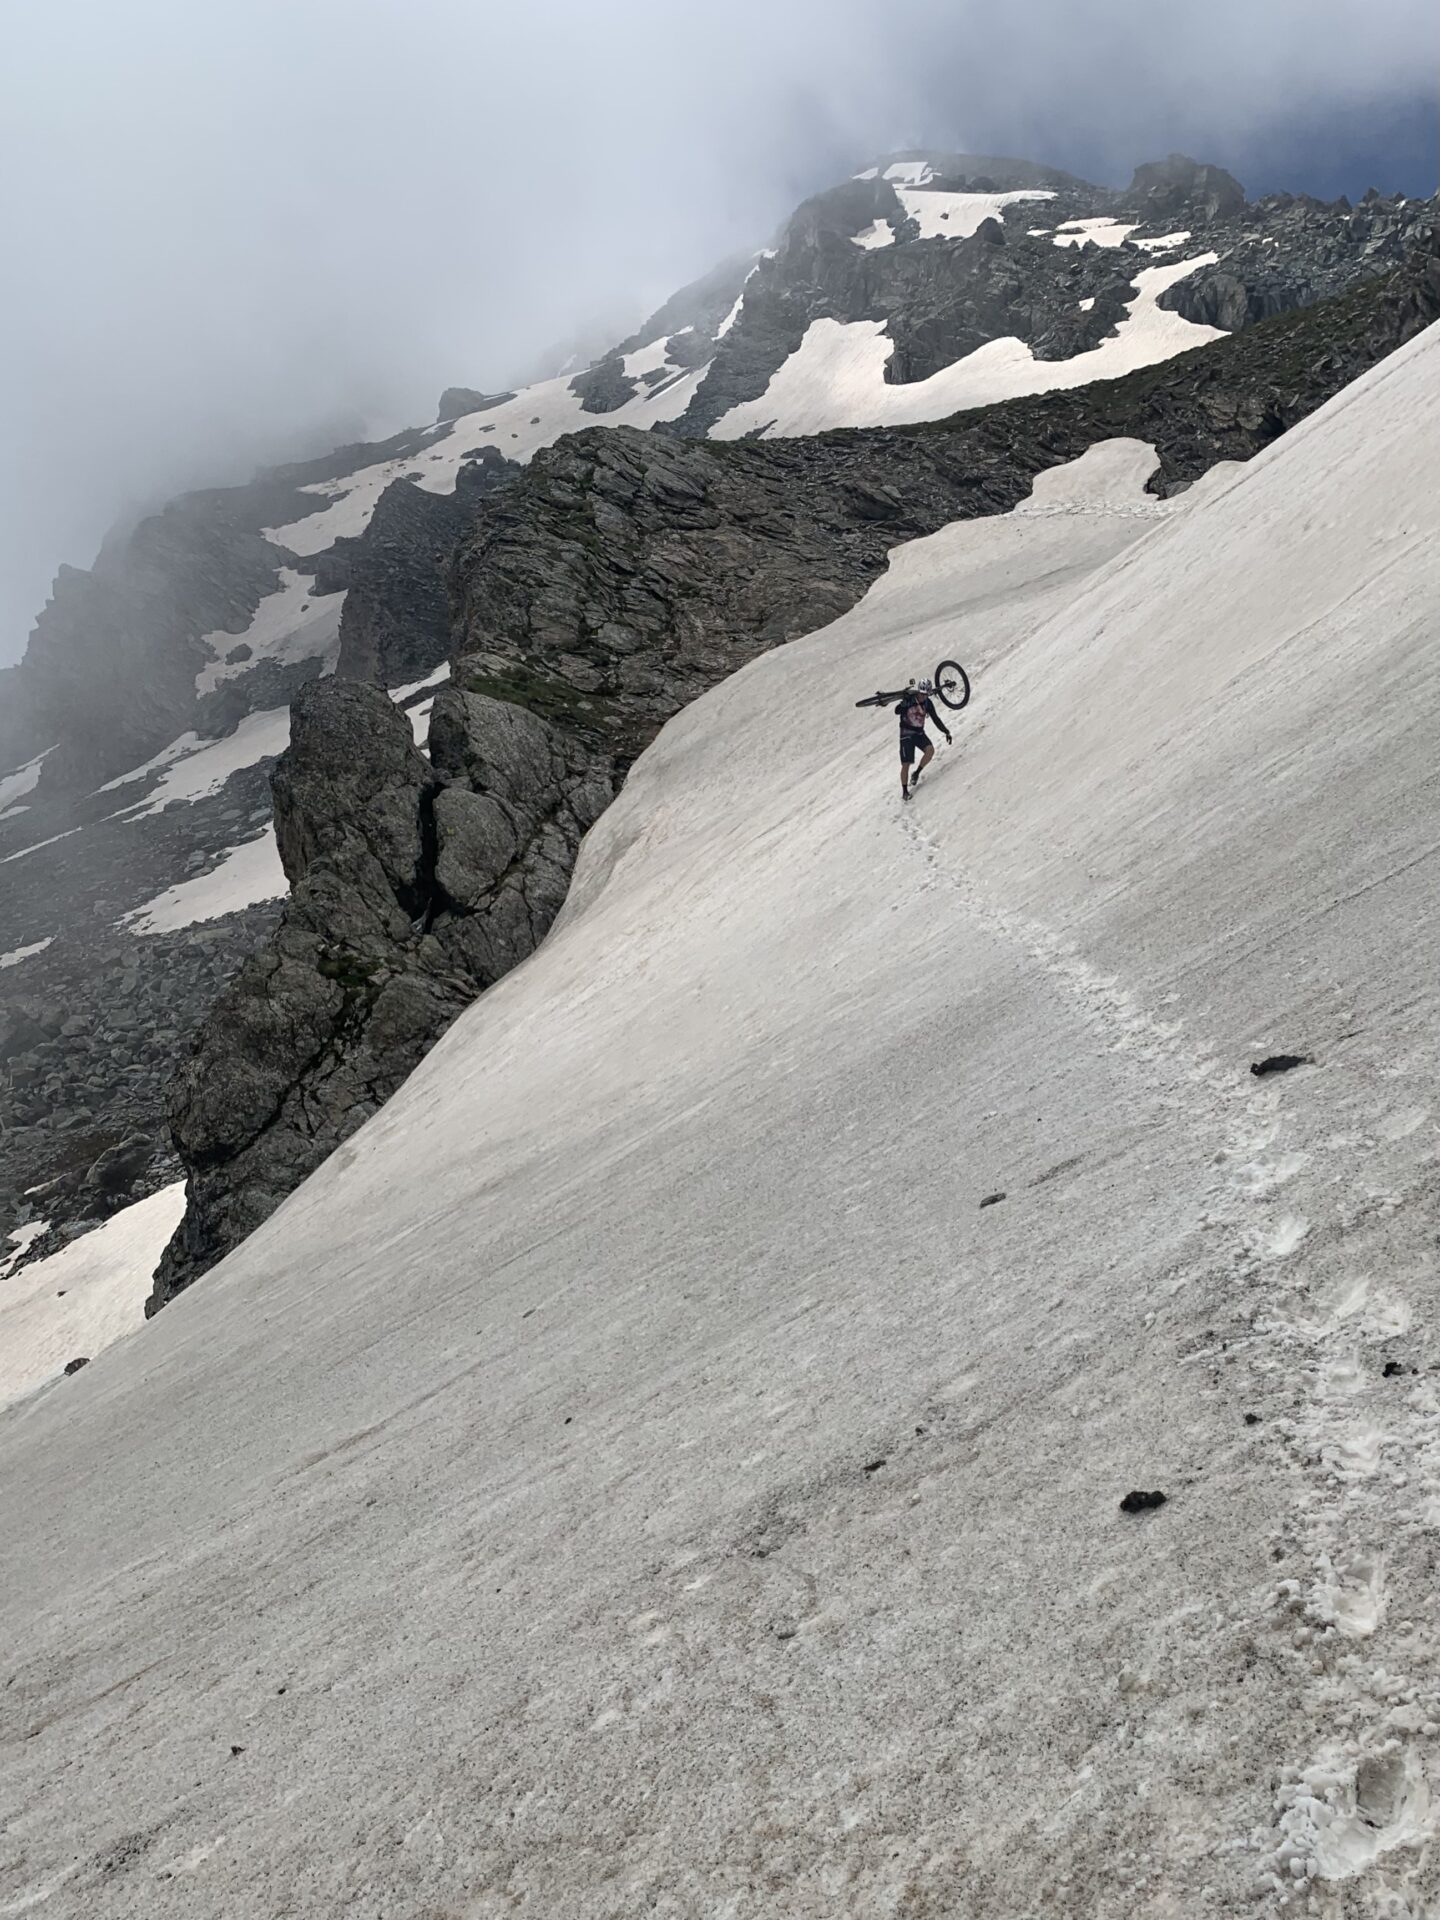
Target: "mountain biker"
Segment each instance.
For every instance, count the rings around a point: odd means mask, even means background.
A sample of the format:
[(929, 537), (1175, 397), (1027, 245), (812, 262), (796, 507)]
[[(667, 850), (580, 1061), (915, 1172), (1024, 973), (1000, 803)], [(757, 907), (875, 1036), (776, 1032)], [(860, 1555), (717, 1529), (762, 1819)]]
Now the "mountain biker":
[[(908, 800), (914, 783), (933, 757), (934, 749), (925, 731), (926, 720), (933, 720), (943, 733), (948, 744), (953, 744), (953, 737), (938, 714), (931, 697), (931, 682), (923, 681), (910, 685), (894, 709), (899, 718), (902, 799)], [(917, 750), (923, 755), (912, 776), (911, 769)]]

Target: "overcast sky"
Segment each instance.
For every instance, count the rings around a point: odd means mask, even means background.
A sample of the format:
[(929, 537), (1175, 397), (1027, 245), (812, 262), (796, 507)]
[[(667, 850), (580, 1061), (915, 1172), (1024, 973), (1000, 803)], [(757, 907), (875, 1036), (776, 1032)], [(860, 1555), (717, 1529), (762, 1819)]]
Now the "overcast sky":
[(1232, 167), (1250, 190), (1433, 192), (1440, 169), (1432, 88), (1440, 49), (1436, 0), (1149, 0), (772, 0), (260, 0), (0, 0), (0, 429), (0, 662), (17, 656), (59, 561), (88, 565), (108, 524), (185, 486), (243, 478), (255, 464), (431, 416), (441, 386), (508, 381), (549, 344), (597, 324), (618, 334), (716, 259), (763, 242), (798, 199), (887, 149), (920, 144), (1034, 156), (1104, 181), (1124, 181), (1135, 162), (1178, 148)]

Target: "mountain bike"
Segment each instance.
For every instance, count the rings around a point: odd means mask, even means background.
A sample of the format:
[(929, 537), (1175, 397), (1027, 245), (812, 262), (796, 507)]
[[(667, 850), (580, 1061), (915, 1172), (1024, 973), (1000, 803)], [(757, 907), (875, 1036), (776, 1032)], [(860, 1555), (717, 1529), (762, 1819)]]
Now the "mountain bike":
[(942, 660), (935, 669), (933, 680), (912, 680), (906, 687), (889, 692), (879, 691), (854, 703), (857, 708), (878, 707), (897, 703), (906, 693), (917, 692), (927, 696), (933, 693), (947, 710), (958, 711), (966, 706), (970, 697), (970, 683), (965, 669), (953, 660)]

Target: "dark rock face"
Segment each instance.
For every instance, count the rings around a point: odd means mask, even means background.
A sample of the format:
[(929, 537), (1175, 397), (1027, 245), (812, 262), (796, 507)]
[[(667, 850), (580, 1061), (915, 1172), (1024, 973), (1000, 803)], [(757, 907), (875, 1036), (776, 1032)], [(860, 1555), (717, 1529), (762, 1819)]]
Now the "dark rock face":
[(570, 389), (580, 397), (582, 409), (586, 412), (599, 415), (614, 412), (633, 399), (638, 390), (637, 383), (625, 374), (622, 354), (617, 350), (586, 370), (574, 376), (570, 382)]
[(1233, 331), (1290, 310), (1328, 299), (1399, 265), (1435, 225), (1436, 203), (1375, 198), (1357, 210), (1281, 194), (1249, 206), (1215, 265), (1197, 270), (1163, 294), (1161, 303), (1195, 321)]
[(294, 892), (278, 933), (221, 998), (173, 1092), (175, 1142), (190, 1171), (190, 1210), (157, 1275), (152, 1311), (220, 1258), (384, 1101), (466, 1003), (535, 948), (561, 907), (580, 839), (639, 752), (675, 710), (767, 648), (824, 624), (855, 603), (898, 541), (1018, 503), (1036, 474), (1116, 434), (1152, 440), (1162, 456), (1159, 492), (1186, 485), (1220, 458), (1246, 459), (1440, 314), (1440, 258), (1432, 252), (1399, 275), (1123, 380), (975, 411), (929, 427), (840, 433), (799, 441), (710, 443), (599, 428), (561, 441), (483, 503), (453, 565), (454, 682), (435, 699), (429, 765), (413, 748), (407, 723), (376, 688), (332, 680), (307, 689), (297, 704), (294, 743), (275, 774), (277, 833)]
[(1246, 197), (1239, 180), (1222, 168), (1194, 161), (1185, 155), (1172, 154), (1162, 161), (1143, 164), (1135, 169), (1128, 195), (1148, 220), (1171, 221), (1184, 213), (1205, 223), (1235, 214), (1244, 209)]
[(349, 589), (340, 624), (340, 652), (336, 673), (390, 687), (425, 676), (444, 660), (448, 651), (449, 619), (445, 571), (459, 538), (473, 520), (474, 502), (521, 471), (494, 447), (485, 447), (461, 467), (453, 495), (431, 493), (405, 480), (393, 482), (381, 495), (363, 536), (338, 541), (326, 558), (327, 578), (342, 570)]
[(451, 421), (473, 412), (495, 408), (513, 399), (515, 395), (511, 392), (487, 394), (464, 386), (451, 386), (441, 393), (437, 411), (437, 420), (441, 422)]
[[(301, 488), (341, 477), (365, 465), (421, 451), (434, 442), (434, 428), (404, 432), (383, 443), (342, 447), (323, 457), (263, 472), (247, 485), (184, 494), (122, 536), (108, 540), (92, 570), (62, 567), (20, 665), (0, 676), (0, 762), (11, 767), (52, 746), (41, 780), (50, 798), (82, 792), (150, 757), (185, 730), (213, 723), (217, 709), (203, 709), (195, 690), (195, 675), (212, 657), (202, 635), (244, 630), (262, 598), (279, 585), (279, 568), (297, 558), (264, 538), (263, 528), (287, 524), (323, 510), (327, 500)], [(275, 702), (274, 663), (264, 662), (225, 684), (223, 711), (237, 717)], [(298, 562), (301, 572), (314, 571), (314, 560)]]
[(559, 910), (581, 836), (613, 794), (604, 765), (578, 743), (565, 743), (537, 716), (451, 687), (438, 695), (432, 722), (433, 766), (413, 745), (409, 721), (377, 687), (332, 679), (305, 689), (292, 715), (292, 743), (274, 775), (276, 832), (292, 893), (276, 933), (222, 995), (172, 1090), (170, 1116), (175, 1142), (190, 1172), (188, 1214), (164, 1255), (147, 1311), (155, 1311), (261, 1223), (293, 1188), (387, 1099), (466, 1004), (537, 945)]
[(198, 636), (208, 630), (245, 627), (262, 598), (278, 585), (277, 551), (256, 534), (237, 528), (225, 513), (174, 508), (141, 525), (123, 555), (102, 572), (61, 567), (50, 602), (38, 619), (22, 671), (60, 744), (47, 759), (41, 779), (48, 788), (92, 785), (144, 760), (155, 747), (185, 731), (195, 710), (195, 676), (211, 657)]

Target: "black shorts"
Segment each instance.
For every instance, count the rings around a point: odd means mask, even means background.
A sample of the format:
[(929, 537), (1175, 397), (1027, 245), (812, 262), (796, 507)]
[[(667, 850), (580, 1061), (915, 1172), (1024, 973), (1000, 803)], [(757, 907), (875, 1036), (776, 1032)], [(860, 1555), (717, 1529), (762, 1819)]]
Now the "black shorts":
[(909, 766), (914, 762), (917, 751), (923, 754), (931, 750), (931, 744), (926, 733), (902, 728), (900, 735), (900, 757), (902, 765)]

